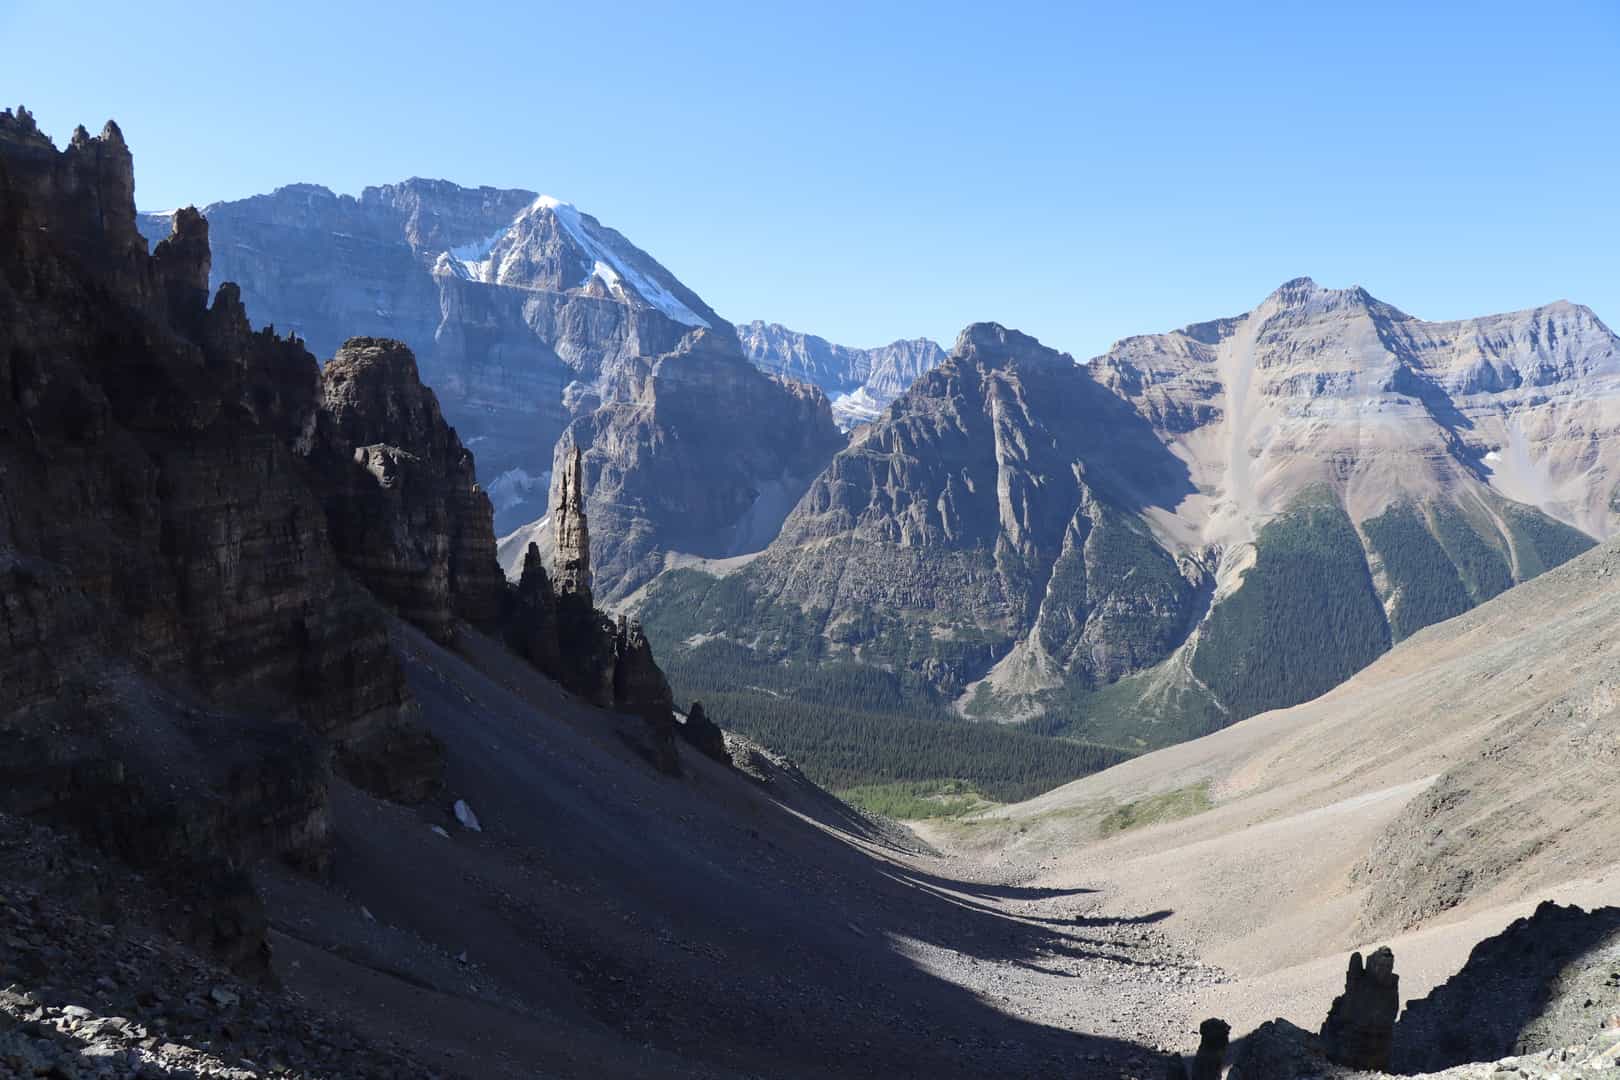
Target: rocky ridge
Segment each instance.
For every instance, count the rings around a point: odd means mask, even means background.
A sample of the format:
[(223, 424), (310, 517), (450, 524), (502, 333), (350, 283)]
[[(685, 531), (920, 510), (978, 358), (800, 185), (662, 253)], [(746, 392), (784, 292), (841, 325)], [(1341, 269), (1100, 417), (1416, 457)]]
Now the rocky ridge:
[[(1104, 685), (1165, 657), (1184, 640), (1202, 610), (1209, 577), (1199, 559), (1174, 556), (1141, 520), (1144, 506), (1174, 506), (1189, 490), (1185, 466), (1164, 450), (1147, 424), (1068, 356), (994, 323), (964, 329), (946, 362), (925, 374), (881, 419), (860, 428), (794, 508), (771, 547), (716, 588), (712, 578), (654, 585), (643, 611), (665, 652), (717, 650), (746, 642), (768, 680), (771, 665), (784, 658), (844, 658), (920, 676), (943, 701), (955, 699), (991, 671), (1054, 688), (1070, 676), (1085, 685)], [(759, 625), (724, 615), (709, 598), (741, 591), (748, 596)]]
[(790, 330), (780, 324), (757, 321), (735, 327), (745, 354), (759, 368), (818, 386), (829, 396), (834, 417), (843, 431), (874, 419), (922, 375), (944, 361), (946, 353), (937, 343), (925, 338), (895, 341), (885, 346), (863, 349), (833, 344), (815, 335)]
[[(0, 400), (0, 461), (8, 478), (0, 531), (5, 563), (7, 656), (0, 726), (8, 768), (6, 806), (83, 829), (116, 853), (240, 894), (245, 888), (232, 866), (242, 859), (270, 853), (319, 870), (329, 857), (324, 789), (332, 765), (384, 794), (421, 795), (438, 781), (435, 746), (410, 718), (404, 679), (373, 601), (342, 572), (304, 457), (320, 420), (321, 372), (299, 343), (249, 328), (235, 290), (225, 287), (206, 307), (207, 225), (198, 214), (176, 214), (174, 236), (149, 257), (135, 225), (132, 159), (115, 124), (93, 139), (81, 128), (60, 152), (22, 111), (0, 114), (0, 329), (7, 396)], [(256, 938), (248, 926), (235, 936), (250, 954)]]

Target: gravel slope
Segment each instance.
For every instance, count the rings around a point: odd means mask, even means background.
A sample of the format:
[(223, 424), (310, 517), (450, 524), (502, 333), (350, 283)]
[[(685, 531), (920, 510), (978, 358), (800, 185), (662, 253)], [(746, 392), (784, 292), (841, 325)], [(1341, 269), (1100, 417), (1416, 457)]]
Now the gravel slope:
[[(1031, 885), (1052, 889), (1089, 888), (1114, 910), (1167, 910), (1162, 931), (1230, 977), (1184, 999), (1183, 1030), (1200, 1016), (1221, 1015), (1233, 1022), (1235, 1036), (1276, 1015), (1314, 1029), (1340, 983), (1347, 952), (1384, 942), (1394, 946), (1404, 997), (1416, 997), (1460, 967), (1470, 947), (1548, 897), (1593, 906), (1620, 902), (1620, 854), (1612, 843), (1620, 808), (1612, 793), (1620, 723), (1620, 545), (1608, 544), (1465, 615), (1420, 633), (1338, 689), (1305, 705), (1256, 717), (1206, 738), (1153, 753), (1023, 803), (965, 821), (918, 824), (922, 837), (1001, 876), (1025, 873)], [(1099, 838), (1099, 821), (1121, 804), (1191, 788), (1206, 792), (1212, 807), (1192, 816)]]

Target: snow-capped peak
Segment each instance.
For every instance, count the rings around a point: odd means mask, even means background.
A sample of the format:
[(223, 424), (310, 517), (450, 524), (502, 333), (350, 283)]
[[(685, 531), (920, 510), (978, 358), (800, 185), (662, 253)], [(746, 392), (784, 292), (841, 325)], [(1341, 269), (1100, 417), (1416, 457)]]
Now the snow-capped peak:
[(675, 321), (690, 326), (708, 328), (710, 323), (692, 311), (662, 285), (641, 272), (618, 251), (611, 237), (599, 237), (591, 225), (574, 205), (542, 194), (530, 209), (548, 209), (592, 263), (580, 285), (587, 284), (592, 276), (601, 276), (607, 285), (621, 291), (625, 282), (647, 302)]
[(687, 326), (709, 328), (711, 324), (682, 303), (669, 289), (639, 269), (631, 255), (623, 251), (621, 241), (571, 204), (549, 195), (540, 195), (509, 224), (488, 238), (452, 248), (439, 256), (435, 264), (435, 273), (448, 273), (478, 282), (500, 283), (505, 263), (516, 253), (516, 243), (508, 245), (505, 255), (498, 259), (496, 249), (519, 228), (525, 219), (538, 212), (549, 211), (588, 261), (584, 277), (571, 287), (584, 287), (596, 276), (623, 299), (628, 297), (626, 286), (647, 303), (675, 321)]

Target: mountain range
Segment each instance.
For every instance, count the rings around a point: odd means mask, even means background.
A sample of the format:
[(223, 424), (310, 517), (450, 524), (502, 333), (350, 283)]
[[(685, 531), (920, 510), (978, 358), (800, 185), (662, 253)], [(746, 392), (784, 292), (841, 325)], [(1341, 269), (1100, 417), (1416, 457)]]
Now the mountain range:
[[(1437, 324), (1412, 317), (1363, 291), (1290, 280), (1247, 313), (1124, 340), (1084, 363), (994, 323), (968, 327), (948, 356), (926, 338), (859, 350), (761, 321), (734, 327), (631, 241), (570, 205), (538, 194), (411, 179), (347, 198), (307, 184), (207, 209), (217, 243), (213, 275), (242, 281), (244, 301), (321, 352), (346, 331), (387, 332), (414, 344), (494, 503), (502, 566), (515, 577), (531, 541), (549, 559), (559, 461), (580, 450), (587, 510), (597, 523), (594, 590), (607, 603), (638, 610), (680, 691), (716, 701), (721, 720), (775, 739), (804, 726), (795, 705), (942, 724), (991, 719), (1127, 752), (1177, 741), (1327, 690), (1421, 627), (1464, 611), (1611, 535), (1620, 516), (1614, 434), (1620, 417), (1620, 342), (1589, 309), (1563, 302), (1514, 313)], [(799, 718), (761, 727), (764, 713), (787, 709)]]
[(863, 349), (833, 344), (818, 336), (790, 330), (780, 324), (757, 321), (735, 327), (744, 351), (757, 367), (821, 387), (831, 397), (833, 414), (844, 431), (874, 418), (924, 373), (944, 361), (945, 351), (934, 341), (924, 338), (895, 341), (885, 346)]
[(1336, 290), (1290, 280), (1248, 314), (1127, 340), (1085, 365), (992, 323), (967, 328), (945, 362), (917, 382), (831, 461), (760, 556), (721, 575), (685, 568), (650, 589), (642, 612), (680, 684), (709, 691), (744, 684), (789, 693), (805, 669), (864, 668), (909, 700), (1128, 748), (1168, 744), (1324, 692), (1421, 627), (1456, 614), (1585, 550), (1620, 524), (1620, 340), (1588, 309), (1567, 303), (1449, 324), (1419, 321), (1357, 289)]

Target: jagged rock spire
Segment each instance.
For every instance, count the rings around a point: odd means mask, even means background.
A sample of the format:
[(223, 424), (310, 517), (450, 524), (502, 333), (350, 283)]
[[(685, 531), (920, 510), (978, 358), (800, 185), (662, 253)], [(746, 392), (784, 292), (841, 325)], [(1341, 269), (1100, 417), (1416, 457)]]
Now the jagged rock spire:
[(553, 512), (556, 538), (555, 578), (557, 595), (576, 595), (591, 603), (591, 577), (588, 527), (584, 508), (582, 451), (576, 447), (571, 450), (561, 478), (558, 502)]
[(1230, 1025), (1218, 1018), (1208, 1018), (1200, 1026), (1200, 1042), (1194, 1061), (1191, 1080), (1220, 1080), (1230, 1039)]
[(1321, 1030), (1321, 1042), (1330, 1061), (1357, 1069), (1383, 1071), (1389, 1064), (1395, 1021), (1400, 1008), (1398, 978), (1394, 971), (1393, 952), (1387, 947), (1382, 947), (1370, 954), (1365, 963), (1359, 951), (1352, 954), (1347, 970), (1345, 992), (1335, 999)]

